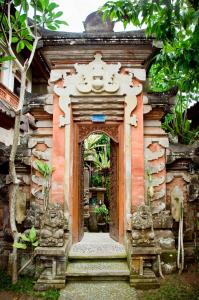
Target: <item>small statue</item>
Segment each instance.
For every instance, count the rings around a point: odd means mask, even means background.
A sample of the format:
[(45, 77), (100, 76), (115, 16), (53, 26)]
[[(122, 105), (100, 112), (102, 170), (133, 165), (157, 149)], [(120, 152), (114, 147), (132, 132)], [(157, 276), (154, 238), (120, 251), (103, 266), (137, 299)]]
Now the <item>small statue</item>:
[(24, 227), (26, 228), (30, 228), (34, 226), (36, 229), (40, 227), (40, 221), (42, 218), (41, 216), (43, 215), (44, 211), (39, 207), (34, 204), (32, 204), (30, 208), (27, 211), (24, 223)]
[(39, 246), (46, 247), (60, 247), (64, 245), (64, 234), (65, 230), (67, 230), (68, 225), (64, 217), (64, 215), (61, 206), (57, 204), (48, 208), (42, 217), (41, 221), (40, 234), (39, 242)]
[(132, 216), (132, 242), (133, 246), (154, 246), (154, 239), (155, 237), (153, 227), (153, 222), (152, 215), (150, 209), (147, 205), (142, 205), (138, 207), (137, 212), (135, 212)]

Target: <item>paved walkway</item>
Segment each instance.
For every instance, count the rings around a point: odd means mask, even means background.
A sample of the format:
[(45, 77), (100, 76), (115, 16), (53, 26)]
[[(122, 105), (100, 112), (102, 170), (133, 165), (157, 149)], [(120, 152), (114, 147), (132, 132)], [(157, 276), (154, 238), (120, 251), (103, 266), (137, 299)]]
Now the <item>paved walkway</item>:
[[(110, 238), (109, 233), (84, 233), (83, 239), (78, 243), (73, 245), (70, 250), (69, 253), (70, 262), (67, 269), (68, 275), (79, 273), (88, 275), (88, 272), (92, 278), (93, 272), (98, 274), (102, 271), (104, 275), (109, 275), (117, 271), (119, 275), (129, 275), (129, 272), (126, 260), (126, 252), (124, 246)], [(135, 289), (130, 287), (128, 281), (120, 281), (119, 277), (114, 280), (110, 279), (106, 281), (100, 280), (89, 280), (85, 276), (83, 281), (69, 281), (61, 292), (59, 300), (137, 300), (137, 294)]]
[(65, 289), (62, 290), (60, 295), (59, 300), (138, 300), (138, 298), (137, 293), (135, 289), (130, 287), (128, 282), (120, 281), (105, 281), (107, 282), (99, 281), (87, 281), (85, 282), (71, 282), (67, 283)]
[(69, 257), (76, 258), (83, 258), (90, 257), (101, 258), (105, 257), (120, 258), (125, 258), (126, 256), (126, 252), (124, 246), (110, 238), (109, 234), (107, 233), (84, 233), (84, 236), (82, 240), (78, 243), (74, 244), (71, 248), (69, 253)]

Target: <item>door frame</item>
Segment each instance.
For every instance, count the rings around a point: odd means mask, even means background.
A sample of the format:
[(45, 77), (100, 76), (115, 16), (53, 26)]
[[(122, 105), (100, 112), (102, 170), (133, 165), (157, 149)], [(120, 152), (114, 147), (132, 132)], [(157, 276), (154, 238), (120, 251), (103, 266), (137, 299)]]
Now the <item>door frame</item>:
[[(72, 132), (73, 138), (73, 156), (72, 181), (72, 242), (74, 243), (78, 242), (80, 238), (79, 227), (80, 214), (79, 197), (80, 193), (79, 178), (79, 166), (80, 162), (79, 149), (79, 143), (87, 137), (92, 133), (104, 133), (114, 140), (118, 143), (118, 197), (119, 207), (118, 205), (119, 213), (118, 212), (119, 220), (119, 229), (118, 242), (123, 243), (125, 234), (124, 229), (125, 219), (124, 221), (125, 211), (125, 175), (124, 164), (125, 160), (124, 149), (124, 123), (115, 122), (101, 123), (97, 126), (91, 122), (80, 122), (78, 123), (74, 123)], [(80, 131), (83, 125), (84, 129), (84, 132)], [(81, 137), (84, 136), (84, 138)]]

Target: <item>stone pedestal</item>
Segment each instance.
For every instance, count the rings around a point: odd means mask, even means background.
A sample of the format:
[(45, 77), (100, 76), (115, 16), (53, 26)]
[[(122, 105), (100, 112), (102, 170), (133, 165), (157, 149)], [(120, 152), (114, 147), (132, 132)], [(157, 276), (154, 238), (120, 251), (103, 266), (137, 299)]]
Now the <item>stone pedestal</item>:
[(140, 205), (137, 210), (132, 216), (132, 230), (130, 240), (131, 247), (130, 248), (130, 285), (137, 288), (144, 289), (148, 289), (155, 288), (159, 287), (159, 283), (152, 269), (152, 264), (153, 262), (161, 252), (161, 247), (157, 246), (155, 240), (155, 236), (153, 228), (153, 222), (151, 210), (149, 206), (145, 205)]
[(130, 277), (130, 286), (132, 286), (138, 289), (148, 289), (157, 288), (160, 286), (159, 281), (152, 270), (152, 263), (157, 257), (157, 255), (161, 253), (161, 249), (158, 247), (132, 247), (131, 254), (131, 263), (130, 270), (131, 268)]
[(69, 247), (69, 241), (67, 240), (62, 247), (38, 247), (35, 249), (35, 253), (37, 257), (37, 264), (36, 269), (38, 269), (42, 268), (43, 270), (38, 279), (34, 287), (34, 289), (39, 291), (46, 290), (50, 288), (53, 288), (60, 289), (65, 287), (65, 278), (67, 259), (67, 255)]

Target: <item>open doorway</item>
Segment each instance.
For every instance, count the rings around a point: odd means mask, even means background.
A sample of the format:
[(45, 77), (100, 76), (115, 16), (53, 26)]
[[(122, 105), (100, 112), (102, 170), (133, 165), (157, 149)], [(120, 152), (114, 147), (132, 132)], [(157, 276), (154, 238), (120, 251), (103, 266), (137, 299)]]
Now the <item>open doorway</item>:
[(118, 240), (119, 220), (118, 188), (118, 144), (107, 135), (103, 133), (92, 133), (80, 143), (80, 155), (81, 159), (80, 164), (80, 168), (81, 176), (79, 176), (79, 181), (80, 191), (79, 196), (80, 206), (80, 218), (79, 222), (80, 240), (83, 236), (84, 232), (108, 232), (113, 239)]

